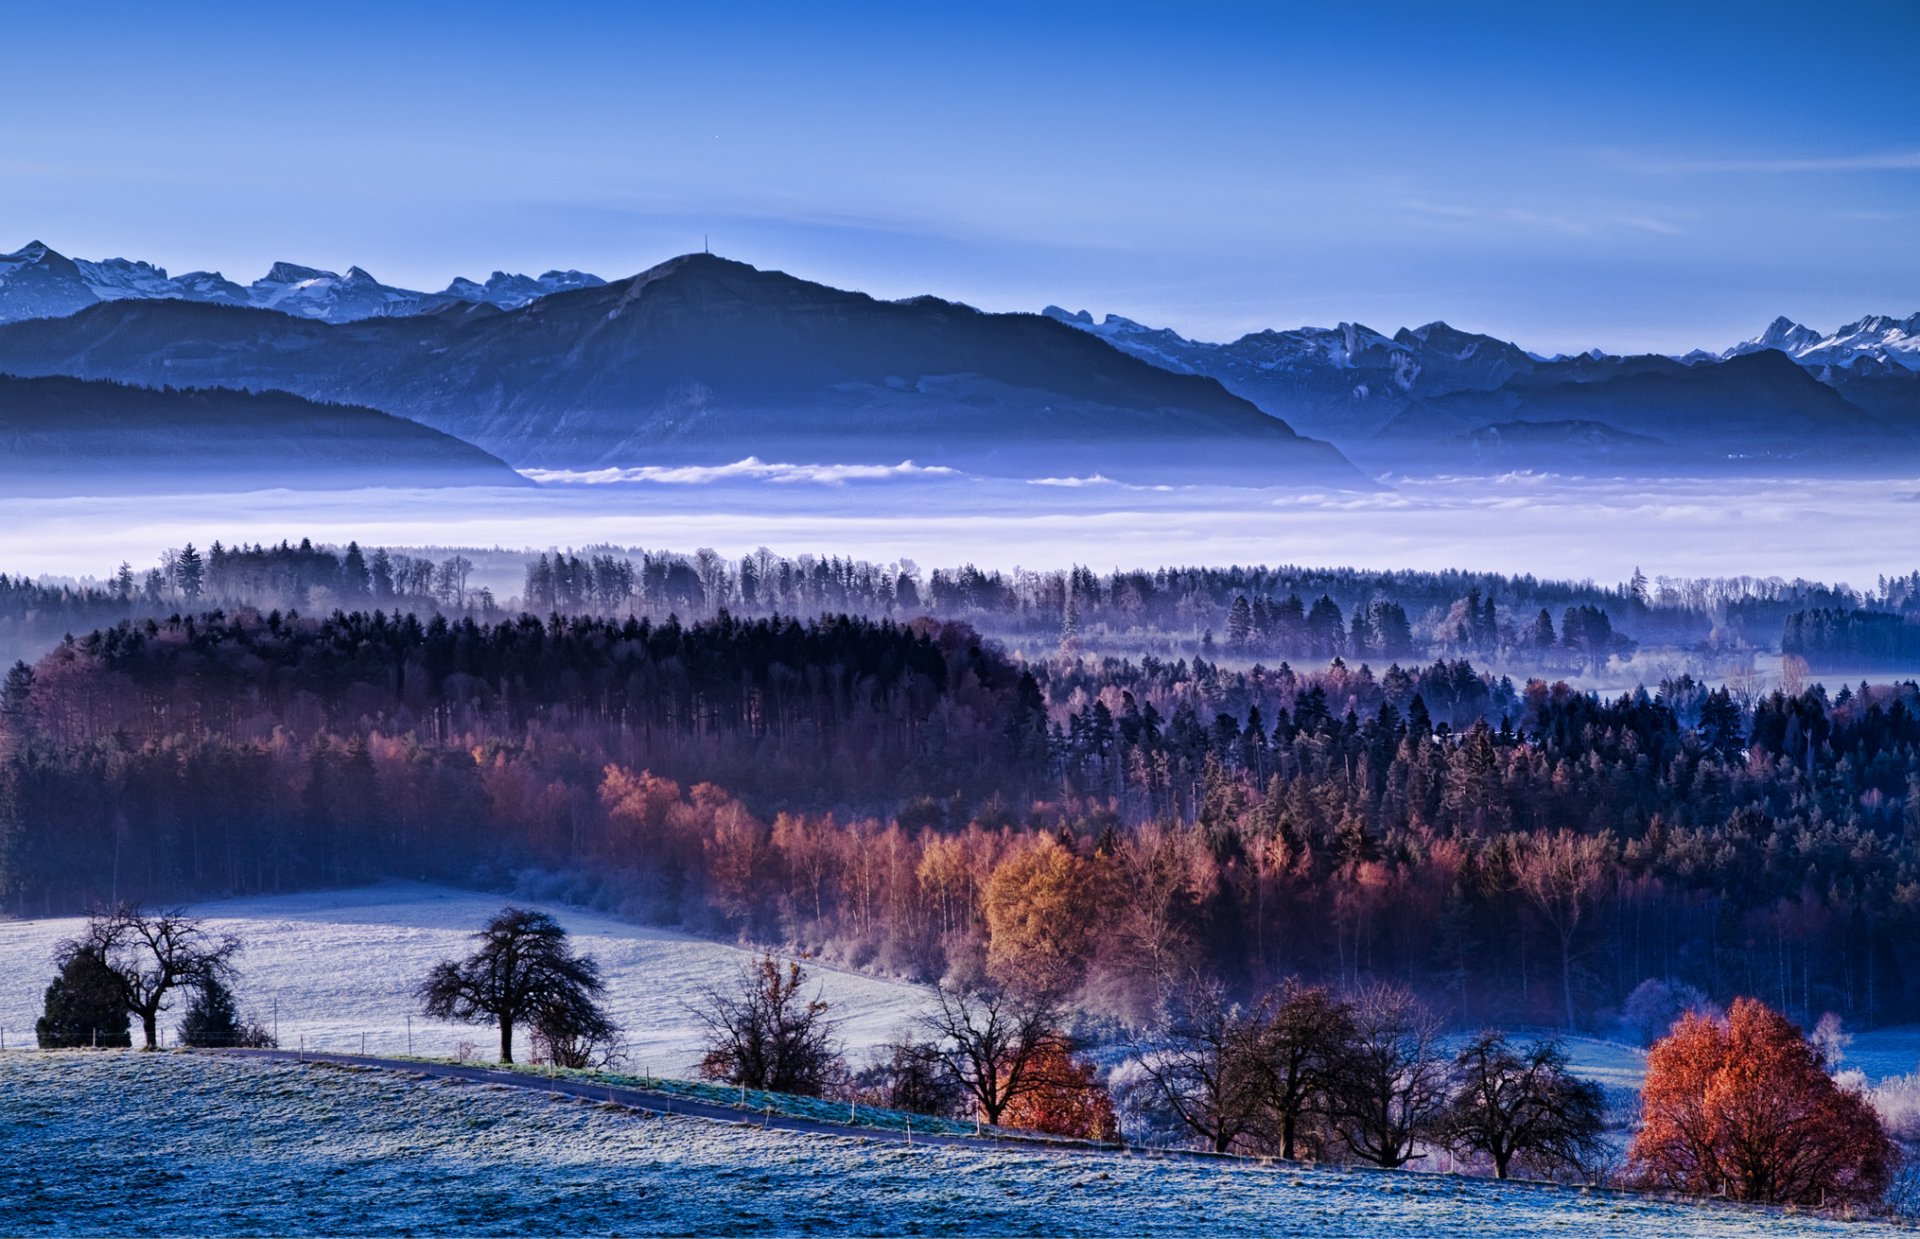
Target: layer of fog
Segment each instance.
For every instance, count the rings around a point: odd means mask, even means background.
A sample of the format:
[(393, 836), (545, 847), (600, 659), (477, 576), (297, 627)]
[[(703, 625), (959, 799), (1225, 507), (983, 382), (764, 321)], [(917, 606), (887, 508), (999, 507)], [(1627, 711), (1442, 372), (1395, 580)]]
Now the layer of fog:
[(702, 471), (638, 469), (543, 477), (539, 488), (250, 492), (242, 494), (49, 499), (0, 497), (0, 572), (103, 578), (123, 559), (145, 567), (169, 547), (288, 539), (387, 546), (528, 549), (606, 545), (744, 554), (764, 546), (786, 554), (838, 554), (872, 560), (1048, 569), (1080, 563), (1101, 569), (1187, 564), (1280, 563), (1426, 569), (1467, 568), (1616, 583), (1631, 575), (1798, 577), (1871, 586), (1878, 576), (1920, 568), (1920, 481), (1670, 479), (1655, 481), (1512, 474), (1493, 478), (1387, 479), (1390, 489), (1366, 495), (1254, 486), (1142, 486), (1071, 473), (1021, 481), (915, 468), (864, 469), (754, 462)]

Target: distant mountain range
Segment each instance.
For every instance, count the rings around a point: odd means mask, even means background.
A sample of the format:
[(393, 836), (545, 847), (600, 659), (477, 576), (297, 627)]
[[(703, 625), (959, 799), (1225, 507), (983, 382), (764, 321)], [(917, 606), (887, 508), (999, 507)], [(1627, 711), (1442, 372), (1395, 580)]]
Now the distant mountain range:
[(282, 262), (246, 287), (205, 271), (177, 277), (144, 262), (71, 260), (37, 243), (0, 259), (0, 373), (74, 376), (150, 386), (283, 390), (313, 400), (382, 410), (450, 434), (521, 468), (569, 469), (742, 460), (943, 465), (1010, 474), (1249, 479), (1364, 487), (1366, 473), (1509, 469), (1894, 471), (1920, 470), (1920, 318), (1867, 317), (1827, 335), (1784, 318), (1722, 354), (1537, 356), (1510, 342), (1436, 322), (1386, 335), (1358, 324), (1259, 332), (1216, 345), (1122, 319), (1048, 307), (1041, 315), (987, 313), (929, 296), (889, 302), (698, 253), (610, 283), (577, 271), (456, 281), (437, 294), (385, 286), (356, 266), (344, 276)]
[(400, 417), (365, 408), (318, 403), (282, 392), (156, 389), (63, 377), (23, 378), (0, 376), (0, 494), (98, 494), (376, 486), (415, 487), (479, 485), (526, 486), (526, 480), (497, 458), (455, 438)]
[(275, 263), (263, 277), (244, 287), (215, 272), (198, 271), (175, 277), (147, 262), (115, 258), (97, 261), (69, 259), (37, 240), (11, 254), (0, 255), (0, 323), (69, 315), (107, 300), (172, 300), (273, 309), (297, 316), (330, 322), (416, 314), (452, 304), (483, 304), (512, 309), (554, 292), (605, 284), (599, 277), (577, 271), (549, 271), (538, 277), (495, 272), (483, 283), (459, 277), (437, 294), (384, 285), (360, 267), (350, 267), (346, 275), (286, 262)]
[(512, 310), (463, 301), (413, 313), (330, 322), (250, 307), (178, 299), (106, 301), (63, 318), (41, 318), (0, 326), (0, 373), (77, 375), (139, 384), (272, 389), (394, 412), (472, 442), (520, 467), (571, 468), (662, 463), (729, 463), (751, 455), (772, 460), (934, 464), (1028, 476), (1104, 472), (1162, 476), (1230, 469), (1262, 478), (1361, 488), (1371, 485), (1335, 448), (1307, 438), (1207, 377), (1169, 372), (1037, 314), (989, 314), (929, 296), (891, 303), (701, 253), (677, 258), (626, 280), (546, 294)]
[(1359, 324), (1252, 333), (1224, 345), (1195, 341), (1125, 319), (1047, 307), (1046, 316), (1104, 340), (1115, 348), (1177, 372), (1209, 376), (1308, 434), (1328, 439), (1367, 468), (1426, 471), (1436, 468), (1743, 468), (1778, 466), (1909, 470), (1920, 466), (1920, 319), (1865, 318), (1828, 336), (1782, 318), (1756, 337), (1718, 354), (1615, 356), (1596, 350), (1574, 356), (1541, 357), (1508, 342), (1438, 322), (1386, 335)]

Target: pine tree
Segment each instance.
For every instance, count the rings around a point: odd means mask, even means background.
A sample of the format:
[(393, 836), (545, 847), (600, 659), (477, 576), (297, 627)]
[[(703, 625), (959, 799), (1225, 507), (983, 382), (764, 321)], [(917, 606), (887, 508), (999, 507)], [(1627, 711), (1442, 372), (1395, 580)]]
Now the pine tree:
[(200, 597), (204, 587), (205, 563), (203, 558), (190, 541), (177, 555), (174, 566), (175, 585), (190, 603)]
[(208, 978), (198, 986), (178, 1029), (179, 1044), (197, 1048), (234, 1046), (241, 1043), (243, 1029), (231, 991), (216, 978)]
[(1236, 597), (1229, 610), (1226, 626), (1226, 636), (1228, 648), (1234, 650), (1244, 650), (1250, 644), (1253, 630), (1252, 609), (1247, 597), (1243, 594)]
[(44, 1012), (35, 1025), (36, 1039), (42, 1049), (93, 1047), (131, 1047), (130, 1014), (116, 976), (98, 954), (83, 949), (65, 952), (58, 975), (45, 991)]

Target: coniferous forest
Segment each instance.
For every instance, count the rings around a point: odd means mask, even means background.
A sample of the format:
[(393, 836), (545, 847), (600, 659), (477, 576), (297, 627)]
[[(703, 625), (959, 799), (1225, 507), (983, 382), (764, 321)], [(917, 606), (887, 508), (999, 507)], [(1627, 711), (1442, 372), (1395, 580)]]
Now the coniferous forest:
[[(813, 561), (548, 557), (528, 564), (526, 598), (474, 598), (456, 555), (445, 560), (300, 547), (178, 552), (153, 573), (94, 591), (11, 582), (10, 621), (51, 614), (96, 625), (13, 667), (0, 694), (0, 899), (22, 914), (418, 875), (504, 887), (533, 880), (659, 923), (807, 949), (852, 964), (925, 979), (1042, 966), (1092, 1014), (1141, 1019), (1185, 976), (1213, 973), (1251, 994), (1282, 978), (1408, 983), (1464, 1024), (1495, 1020), (1598, 1027), (1646, 980), (1871, 1024), (1920, 1018), (1920, 685), (1891, 677), (1750, 693), (1674, 675), (1629, 694), (1581, 691), (1561, 676), (1692, 615), (1774, 617), (1790, 654), (1849, 638), (1811, 586), (1631, 583), (1613, 591), (1510, 579), (1250, 570), (1012, 578)], [(1140, 617), (1158, 609), (1189, 634), (1187, 654), (1115, 653), (1122, 612), (1142, 648), (1165, 635)], [(1898, 579), (1871, 598), (1821, 599), (1897, 615), (1913, 596)]]

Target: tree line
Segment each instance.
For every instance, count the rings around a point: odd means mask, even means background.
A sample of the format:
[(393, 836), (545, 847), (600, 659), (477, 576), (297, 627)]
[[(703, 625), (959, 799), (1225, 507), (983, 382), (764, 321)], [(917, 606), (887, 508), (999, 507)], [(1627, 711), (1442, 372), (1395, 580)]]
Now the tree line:
[(766, 550), (732, 560), (705, 549), (692, 553), (599, 547), (524, 556), (477, 552), (324, 546), (306, 541), (174, 548), (144, 571), (125, 563), (104, 583), (73, 584), (0, 577), (0, 657), (34, 657), (62, 636), (115, 622), (219, 608), (316, 612), (367, 607), (489, 619), (518, 612), (699, 621), (727, 612), (744, 617), (848, 613), (905, 620), (922, 615), (965, 621), (996, 638), (1028, 646), (1272, 659), (1404, 661), (1456, 657), (1522, 662), (1542, 674), (1598, 668), (1647, 644), (1713, 651), (1771, 650), (1793, 640), (1815, 665), (1882, 666), (1882, 662), (1830, 661), (1858, 641), (1868, 653), (1911, 667), (1905, 645), (1888, 646), (1886, 615), (1904, 623), (1920, 612), (1913, 577), (1881, 578), (1874, 589), (1767, 578), (1686, 579), (1635, 575), (1619, 585), (1465, 571), (1421, 572), (1270, 566), (1002, 572), (969, 565), (923, 570), (908, 560), (879, 564), (835, 556), (780, 556)]

